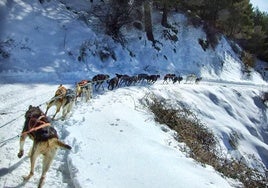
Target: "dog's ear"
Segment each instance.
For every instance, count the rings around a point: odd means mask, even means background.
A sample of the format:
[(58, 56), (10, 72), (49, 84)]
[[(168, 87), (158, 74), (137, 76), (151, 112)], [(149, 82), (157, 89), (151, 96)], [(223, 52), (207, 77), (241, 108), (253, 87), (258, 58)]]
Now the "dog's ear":
[(32, 104), (31, 106), (30, 104), (28, 109), (31, 109), (32, 108)]

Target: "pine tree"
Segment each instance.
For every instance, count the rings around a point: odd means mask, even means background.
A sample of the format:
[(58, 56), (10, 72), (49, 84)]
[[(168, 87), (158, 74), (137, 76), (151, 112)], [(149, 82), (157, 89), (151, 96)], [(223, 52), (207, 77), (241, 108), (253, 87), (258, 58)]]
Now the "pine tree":
[(244, 38), (249, 38), (251, 33), (253, 32), (253, 26), (254, 28), (253, 19), (253, 10), (252, 6), (249, 2), (249, 0), (233, 0), (228, 9), (228, 10), (230, 14), (228, 19), (222, 24), (226, 25), (224, 26), (224, 30), (228, 36), (234, 37), (239, 39)]

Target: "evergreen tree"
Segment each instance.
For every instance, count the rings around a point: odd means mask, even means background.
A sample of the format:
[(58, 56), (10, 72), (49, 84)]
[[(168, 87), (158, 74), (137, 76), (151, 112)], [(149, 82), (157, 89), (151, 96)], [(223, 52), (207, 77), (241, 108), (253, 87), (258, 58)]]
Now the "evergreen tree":
[(252, 6), (249, 2), (249, 0), (233, 0), (228, 9), (229, 13), (230, 13), (228, 19), (223, 23), (224, 25), (224, 30), (228, 36), (240, 39), (243, 38), (250, 38), (250, 36), (253, 31), (254, 24), (253, 23), (253, 10)]
[(257, 9), (254, 12), (253, 21), (254, 19), (254, 31), (250, 40), (249, 40), (247, 44), (247, 48), (258, 57), (264, 60), (268, 61), (268, 14), (260, 11), (261, 10)]

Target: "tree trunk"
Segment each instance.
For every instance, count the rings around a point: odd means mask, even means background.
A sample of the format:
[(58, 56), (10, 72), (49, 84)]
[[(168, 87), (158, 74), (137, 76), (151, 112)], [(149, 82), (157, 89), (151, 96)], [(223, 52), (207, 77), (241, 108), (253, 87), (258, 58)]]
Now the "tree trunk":
[(151, 3), (147, 0), (146, 0), (143, 5), (144, 7), (144, 20), (145, 30), (147, 37), (147, 39), (153, 42), (155, 42), (153, 33), (152, 29), (152, 25), (151, 10)]
[(162, 26), (166, 27), (167, 29), (169, 26), (167, 19), (168, 9), (167, 8), (167, 4), (168, 3), (164, 2), (163, 7), (163, 13), (161, 22)]

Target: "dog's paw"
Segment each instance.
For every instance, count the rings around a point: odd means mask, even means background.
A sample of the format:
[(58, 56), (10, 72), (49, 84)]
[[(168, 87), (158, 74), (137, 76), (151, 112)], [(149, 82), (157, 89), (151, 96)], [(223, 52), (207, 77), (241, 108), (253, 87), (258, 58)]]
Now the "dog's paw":
[(24, 152), (22, 151), (20, 151), (17, 156), (19, 157), (17, 158), (21, 158), (23, 156)]
[(31, 173), (27, 176), (23, 176), (24, 181), (28, 181), (33, 175), (33, 173)]

